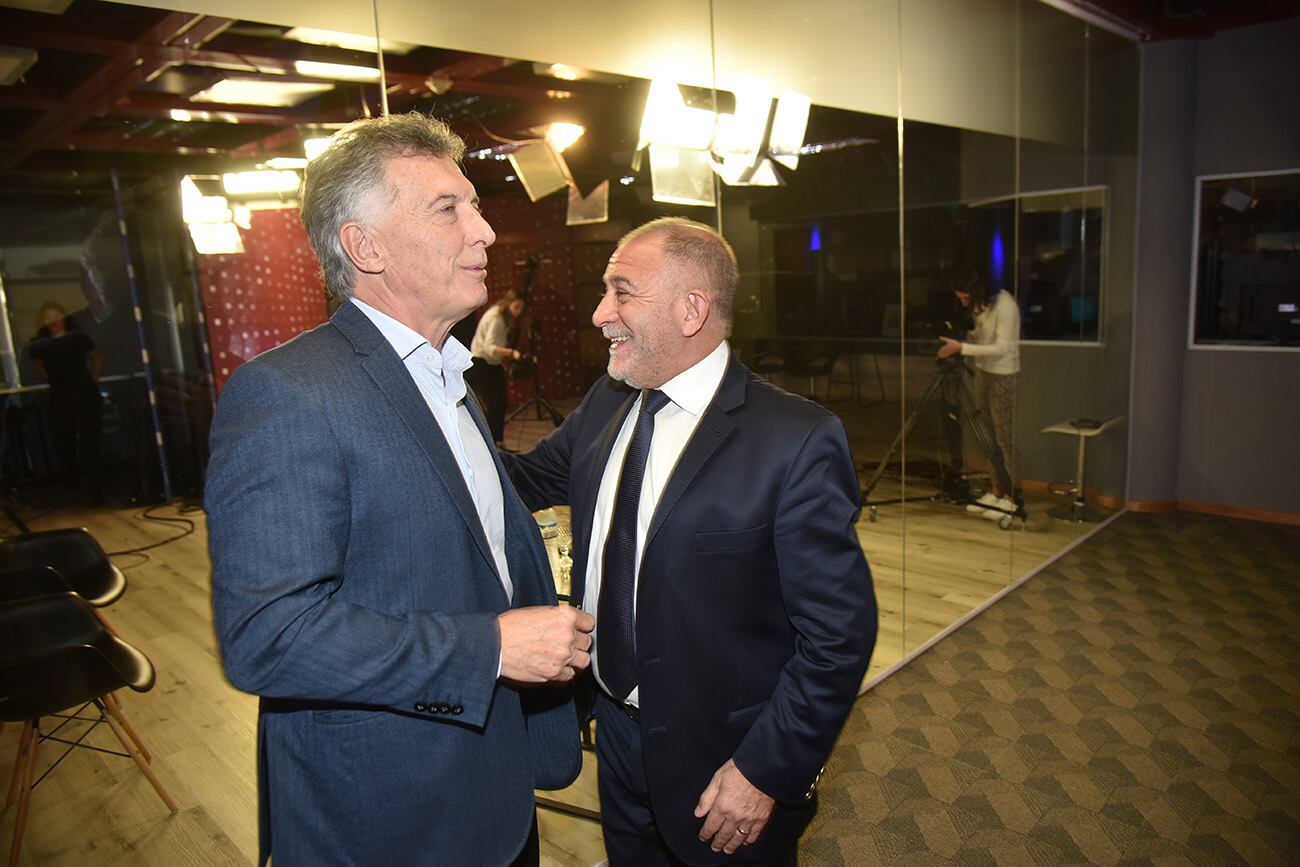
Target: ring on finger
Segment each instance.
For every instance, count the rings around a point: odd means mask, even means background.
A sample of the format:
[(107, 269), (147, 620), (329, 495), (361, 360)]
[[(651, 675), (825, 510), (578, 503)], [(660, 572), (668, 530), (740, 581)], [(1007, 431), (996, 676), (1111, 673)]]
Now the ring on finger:
[(748, 829), (742, 828), (737, 828), (736, 833), (742, 836), (746, 836), (749, 832), (748, 833)]

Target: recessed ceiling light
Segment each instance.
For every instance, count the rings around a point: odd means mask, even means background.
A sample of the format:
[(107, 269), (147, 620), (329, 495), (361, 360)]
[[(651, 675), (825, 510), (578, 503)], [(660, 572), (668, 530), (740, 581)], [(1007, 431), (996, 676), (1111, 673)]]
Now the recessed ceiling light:
[[(356, 34), (312, 28), (297, 28), (291, 29), (284, 34), (285, 38), (311, 44), (344, 48), (354, 50), (375, 52), (376, 40), (373, 35)], [(417, 45), (381, 38), (380, 43), (384, 52), (404, 55), (415, 49)]]
[(227, 78), (191, 97), (192, 101), (275, 107), (294, 107), (309, 97), (332, 90), (334, 85), (326, 83), (262, 81), (258, 79)]
[(326, 79), (371, 82), (379, 80), (380, 74), (377, 68), (354, 65), (298, 60), (294, 62), (295, 69), (300, 75)]

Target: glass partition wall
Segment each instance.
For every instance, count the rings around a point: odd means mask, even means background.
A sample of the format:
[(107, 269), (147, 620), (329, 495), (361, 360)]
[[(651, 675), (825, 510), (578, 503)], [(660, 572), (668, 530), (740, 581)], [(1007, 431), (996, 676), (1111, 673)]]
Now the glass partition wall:
[[(9, 101), (35, 152), (5, 164), (3, 291), (10, 334), (3, 466), (7, 492), (58, 477), (61, 466), (38, 395), (15, 390), (41, 382), (27, 347), (47, 298), (76, 314), (104, 357), (104, 462), (119, 503), (200, 491), (212, 400), (238, 363), (324, 320), (330, 311), (296, 215), (296, 188), (234, 194), (223, 176), (245, 170), (301, 171), (305, 145), (352, 119), (384, 111), (374, 39), (379, 22), (389, 111), (418, 110), (448, 119), (470, 146), (465, 165), (499, 238), (489, 257), (490, 301), (512, 288), (532, 292), (532, 314), (521, 336), (539, 359), (534, 377), (512, 382), (507, 446), (524, 448), (550, 427), (543, 405), (571, 408), (604, 367), (605, 343), (590, 323), (607, 258), (621, 234), (656, 215), (684, 215), (720, 228), (741, 262), (732, 347), (758, 374), (823, 405), (845, 424), (864, 503), (857, 530), (875, 577), (881, 631), (868, 679), (879, 676), (1123, 505), (1135, 201), (1137, 46), (1036, 0), (826, 2), (806, 14), (774, 0), (673, 0), (651, 12), (620, 4), (509, 4), (509, 15), (391, 0), (318, 7), (290, 4), (252, 14), (235, 0), (183, 3), (178, 11), (76, 0), (63, 17), (7, 10), (3, 15), (57, 61), (59, 25), (127, 43), (154, 38), (152, 78), (121, 94), (113, 110), (83, 118), (74, 153), (60, 142), (40, 62)], [(272, 80), (300, 88), (276, 104), (219, 86)], [(940, 359), (941, 338), (987, 347)], [(593, 786), (564, 796), (577, 807), (595, 807)], [(361, 68), (358, 73), (299, 66), (300, 60)], [(981, 499), (994, 490), (1013, 505), (988, 509)]]
[[(738, 317), (734, 345), (763, 374), (822, 403), (844, 421), (860, 472), (864, 506), (858, 532), (872, 565), (881, 604), (881, 636), (869, 679), (894, 664), (1051, 557), (1122, 504), (1135, 180), (1137, 48), (1133, 43), (1034, 0), (841, 4), (816, 17), (790, 16), (777, 3), (713, 2), (716, 87), (724, 91), (751, 76), (772, 76), (772, 90), (806, 88), (812, 104), (798, 166), (777, 165), (778, 187), (719, 185), (723, 229), (740, 253), (747, 315)], [(995, 344), (939, 359), (942, 337)], [(996, 341), (983, 324), (1000, 306), (1011, 310)], [(1002, 503), (982, 502), (994, 490)]]
[[(11, 390), (42, 384), (28, 347), (42, 301), (62, 299), (104, 355), (104, 454), (119, 497), (145, 500), (200, 490), (211, 401), (235, 365), (329, 315), (295, 214), (295, 188), (236, 194), (222, 187), (229, 172), (302, 165), (304, 144), (359, 116), (416, 109), (447, 118), (469, 142), (466, 168), (499, 235), (491, 254), (490, 295), (527, 287), (535, 299), (526, 337), (539, 359), (535, 378), (511, 384), (511, 401), (572, 405), (603, 367), (603, 343), (589, 322), (607, 257), (624, 231), (655, 216), (679, 213), (719, 227), (736, 248), (742, 266), (733, 347), (759, 374), (824, 405), (843, 420), (860, 474), (864, 508), (859, 530), (881, 594), (882, 628), (873, 677), (1043, 561), (1123, 503), (1135, 177), (1137, 48), (1129, 41), (1034, 0), (835, 3), (804, 17), (775, 2), (679, 0), (635, 29), (625, 8), (581, 18), (578, 4), (516, 9), (508, 26), (403, 2), (277, 11), (278, 22), (240, 19), (235, 2), (193, 4), (179, 11), (79, 0), (61, 17), (10, 10), (17, 32), (54, 46), (53, 25), (158, 40), (152, 79), (120, 96), (118, 113), (80, 118), (79, 157), (54, 154), (57, 109), (25, 110), (34, 154), (10, 167), (4, 271)], [(6, 469), (15, 483), (57, 476), (61, 465), (34, 392), (10, 394)], [(21, 88), (49, 91), (55, 60), (32, 68)], [(1013, 333), (988, 342), (993, 308), (1011, 308)], [(377, 84), (376, 21), (384, 41), (386, 93)], [(958, 357), (938, 358), (944, 336), (968, 344)], [(1003, 511), (978, 509), (991, 491), (1002, 495)], [(216, 227), (201, 204), (223, 201)], [(274, 83), (296, 94), (254, 95)], [(214, 242), (222, 228), (241, 250)]]

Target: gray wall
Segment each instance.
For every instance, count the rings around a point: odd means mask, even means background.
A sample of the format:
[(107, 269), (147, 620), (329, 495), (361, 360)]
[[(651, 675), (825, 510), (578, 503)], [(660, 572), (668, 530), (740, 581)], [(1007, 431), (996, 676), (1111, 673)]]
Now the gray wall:
[(1284, 22), (1239, 29), (1196, 43), (1158, 43), (1144, 46), (1141, 175), (1134, 367), (1131, 499), (1159, 501), (1179, 499), (1300, 514), (1300, 451), (1293, 445), (1300, 427), (1300, 352), (1251, 352), (1186, 348), (1194, 176), (1201, 174), (1266, 171), (1300, 166), (1300, 18)]

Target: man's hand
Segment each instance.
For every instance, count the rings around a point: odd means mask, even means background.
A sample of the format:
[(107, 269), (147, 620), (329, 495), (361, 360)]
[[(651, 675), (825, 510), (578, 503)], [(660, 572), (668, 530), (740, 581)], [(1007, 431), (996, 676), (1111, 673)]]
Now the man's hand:
[(724, 851), (730, 855), (742, 846), (756, 842), (769, 819), (775, 804), (774, 800), (752, 785), (737, 768), (733, 760), (728, 760), (715, 774), (701, 796), (694, 812), (696, 817), (705, 819), (699, 835), (701, 842), (711, 842), (712, 851)]
[(498, 616), (501, 645), (501, 677), (522, 683), (562, 682), (572, 680), (578, 670), (585, 668), (590, 664), (591, 631), (594, 627), (594, 617), (578, 608), (567, 606), (538, 606), (511, 610)]

